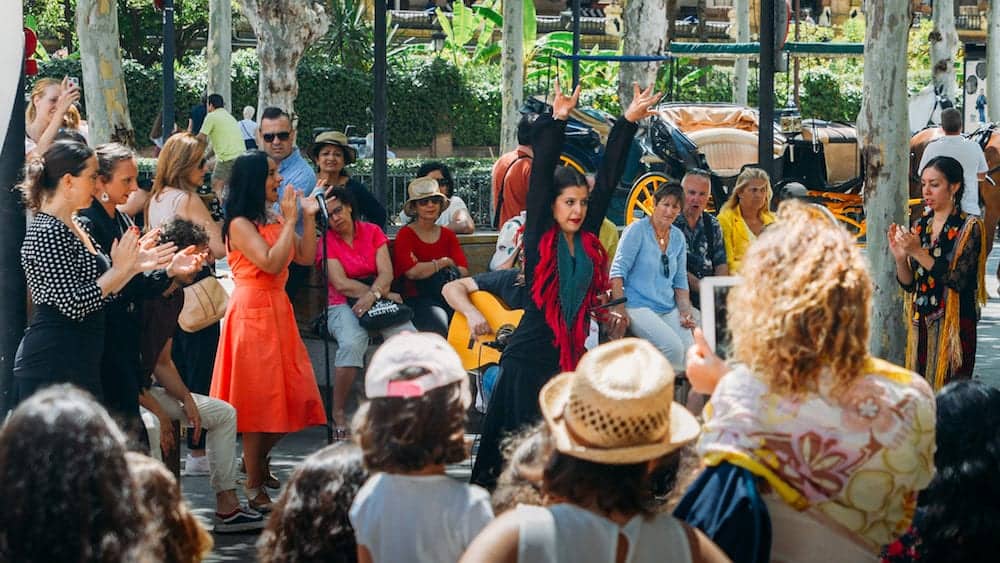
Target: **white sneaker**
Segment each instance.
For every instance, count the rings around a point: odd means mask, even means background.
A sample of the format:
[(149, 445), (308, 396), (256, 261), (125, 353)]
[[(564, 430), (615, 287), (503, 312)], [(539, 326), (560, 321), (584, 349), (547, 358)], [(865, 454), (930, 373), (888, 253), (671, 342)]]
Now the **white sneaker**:
[(185, 467), (183, 473), (184, 476), (202, 476), (210, 474), (210, 464), (207, 456), (195, 457), (190, 454), (187, 454), (185, 460)]

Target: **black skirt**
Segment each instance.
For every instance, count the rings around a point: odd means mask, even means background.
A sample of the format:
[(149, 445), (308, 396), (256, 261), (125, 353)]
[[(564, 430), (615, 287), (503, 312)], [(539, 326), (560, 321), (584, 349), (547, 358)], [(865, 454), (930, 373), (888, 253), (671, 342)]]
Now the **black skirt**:
[(28, 327), (17, 350), (14, 365), (16, 391), (15, 402), (19, 403), (41, 388), (58, 383), (71, 383), (89, 392), (100, 401), (104, 400), (101, 379), (101, 361), (105, 338), (105, 312), (101, 310), (91, 314), (80, 321), (73, 320), (48, 305), (36, 304)]

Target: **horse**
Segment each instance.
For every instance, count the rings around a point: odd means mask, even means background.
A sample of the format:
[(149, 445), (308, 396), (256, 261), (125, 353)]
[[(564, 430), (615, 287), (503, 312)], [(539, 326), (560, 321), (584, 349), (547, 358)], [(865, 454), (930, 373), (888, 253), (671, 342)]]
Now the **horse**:
[[(1000, 134), (995, 131), (996, 124), (991, 124), (966, 136), (979, 143), (983, 149), (989, 169), (985, 182), (980, 183), (979, 190), (984, 205), (983, 216), (988, 250), (992, 249), (998, 221), (1000, 217), (1000, 160)], [(920, 172), (918, 168), (925, 149), (928, 143), (945, 135), (941, 127), (928, 127), (917, 132), (910, 139), (909, 187), (910, 199), (921, 199)]]

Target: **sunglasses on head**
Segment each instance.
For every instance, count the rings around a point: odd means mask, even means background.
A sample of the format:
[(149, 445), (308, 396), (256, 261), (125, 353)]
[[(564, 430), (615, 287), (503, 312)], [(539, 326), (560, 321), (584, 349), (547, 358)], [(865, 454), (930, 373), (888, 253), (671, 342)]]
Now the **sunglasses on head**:
[(274, 141), (275, 137), (281, 141), (288, 141), (292, 133), (288, 131), (281, 131), (283, 132), (271, 133), (265, 133), (261, 135), (264, 141), (269, 143)]
[(665, 277), (670, 278), (670, 273), (669, 258), (667, 254), (663, 253), (660, 260), (661, 261), (662, 271)]

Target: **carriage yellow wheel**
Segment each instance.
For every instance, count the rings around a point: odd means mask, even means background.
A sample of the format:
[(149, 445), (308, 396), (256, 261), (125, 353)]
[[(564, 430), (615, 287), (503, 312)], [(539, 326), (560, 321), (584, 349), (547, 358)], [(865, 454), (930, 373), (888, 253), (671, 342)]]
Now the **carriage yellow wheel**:
[(562, 165), (571, 167), (575, 169), (581, 174), (587, 174), (587, 171), (581, 163), (577, 160), (571, 156), (564, 154), (560, 154), (560, 164)]
[(627, 225), (638, 219), (652, 214), (654, 203), (653, 195), (659, 187), (670, 181), (667, 176), (659, 172), (648, 172), (635, 181), (627, 199), (624, 221)]

